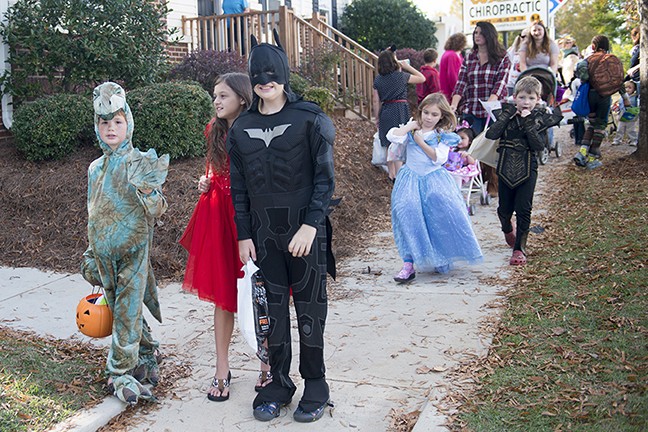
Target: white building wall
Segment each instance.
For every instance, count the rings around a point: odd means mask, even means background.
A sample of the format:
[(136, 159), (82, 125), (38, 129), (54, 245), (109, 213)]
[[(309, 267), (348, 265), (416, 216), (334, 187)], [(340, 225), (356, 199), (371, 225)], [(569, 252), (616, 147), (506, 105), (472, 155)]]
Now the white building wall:
[[(305, 18), (309, 18), (312, 16), (313, 8), (313, 0), (292, 0), (291, 3), (293, 11), (299, 16)], [(319, 8), (326, 16), (329, 23), (333, 17), (331, 15), (332, 11), (332, 4), (333, 0), (319, 0)], [(285, 5), (285, 0), (268, 0), (268, 8), (272, 9), (276, 9), (281, 5)], [(341, 13), (340, 8), (342, 4), (342, 8), (348, 4), (350, 0), (338, 0), (338, 13)]]
[[(438, 41), (437, 50), (439, 53), (439, 57), (442, 55), (446, 41), (453, 34), (463, 32), (463, 21), (458, 17), (451, 15), (446, 15), (442, 16), (439, 16), (435, 22), (437, 29), (435, 35)], [(471, 37), (468, 37), (468, 46), (472, 47)]]
[[(181, 19), (183, 15), (187, 17), (195, 17), (198, 15), (197, 0), (169, 0), (169, 7), (172, 11), (168, 14), (168, 24), (169, 28), (179, 28), (178, 36), (182, 34), (181, 29)], [(312, 16), (313, 4), (312, 0), (291, 0), (292, 8), (298, 16), (309, 18)], [(264, 3), (269, 10), (276, 10), (280, 6), (285, 4), (285, 0), (248, 0), (249, 5), (251, 10), (262, 10)], [(333, 0), (319, 0), (319, 9), (326, 15), (327, 22), (332, 23), (332, 6)], [(345, 7), (353, 0), (337, 0), (338, 16), (341, 16)], [(221, 6), (222, 0), (214, 0), (216, 10), (221, 13)], [(184, 39), (180, 41), (186, 42)]]
[[(167, 24), (170, 29), (174, 28), (178, 29), (177, 36), (182, 36), (182, 22), (181, 20), (182, 16), (189, 17), (195, 17), (198, 15), (197, 8), (197, 4), (196, 0), (169, 0), (168, 6), (171, 11), (168, 15), (167, 20)], [(181, 38), (180, 42), (188, 42), (185, 38)]]
[[(12, 96), (8, 94), (4, 94), (1, 100), (2, 122), (5, 129), (10, 129), (13, 121), (13, 107)], [(1, 74), (10, 69), (10, 65), (8, 61), (9, 57), (9, 46), (3, 43), (0, 45), (0, 74)], [(6, 22), (6, 14), (10, 6), (14, 4), (16, 0), (0, 0), (0, 18), (2, 22)]]

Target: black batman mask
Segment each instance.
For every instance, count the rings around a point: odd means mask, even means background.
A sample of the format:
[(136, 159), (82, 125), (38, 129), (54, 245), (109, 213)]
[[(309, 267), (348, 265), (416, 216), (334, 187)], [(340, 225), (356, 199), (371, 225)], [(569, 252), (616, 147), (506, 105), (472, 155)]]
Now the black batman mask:
[(252, 47), (249, 56), (248, 65), (248, 69), (251, 81), (253, 87), (258, 84), (266, 84), (270, 82), (274, 82), (287, 86), (286, 91), (290, 93), (289, 86), (289, 82), (290, 70), (287, 57), (279, 41), (278, 35), (275, 29), (274, 36), (277, 46), (266, 43), (258, 44), (255, 37), (251, 36), (252, 41), (251, 43)]

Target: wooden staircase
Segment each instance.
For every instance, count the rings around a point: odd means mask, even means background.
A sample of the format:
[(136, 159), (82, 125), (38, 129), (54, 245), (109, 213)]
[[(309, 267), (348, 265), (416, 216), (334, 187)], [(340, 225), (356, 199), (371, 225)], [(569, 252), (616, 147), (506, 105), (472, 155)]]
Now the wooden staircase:
[(318, 14), (314, 13), (311, 19), (305, 20), (295, 15), (293, 11), (281, 5), (278, 11), (253, 11), (243, 14), (182, 18), (182, 32), (188, 42), (190, 52), (197, 50), (233, 50), (246, 57), (250, 50), (250, 35), (254, 34), (259, 42), (273, 42), (272, 32), (275, 28), (278, 32), (283, 46), (286, 52), (292, 69), (297, 70), (303, 65), (310, 55), (325, 46), (334, 47), (336, 63), (331, 69), (333, 80), (332, 91), (338, 103), (362, 118), (367, 119), (372, 118), (373, 83), (377, 69), (377, 56), (320, 19)]

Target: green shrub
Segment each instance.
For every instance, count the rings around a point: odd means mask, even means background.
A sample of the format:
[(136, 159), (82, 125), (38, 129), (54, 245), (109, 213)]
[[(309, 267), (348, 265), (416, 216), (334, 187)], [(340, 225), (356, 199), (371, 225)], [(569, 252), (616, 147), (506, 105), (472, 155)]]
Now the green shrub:
[(332, 113), (334, 105), (334, 96), (328, 89), (321, 87), (308, 87), (303, 95), (303, 99), (317, 103), (322, 109), (326, 113), (330, 115)]
[(213, 115), (213, 107), (211, 97), (200, 85), (183, 82), (171, 82), (141, 87), (128, 93), (127, 99), (133, 113), (135, 126), (133, 136), (133, 144), (138, 148), (144, 151), (150, 148), (155, 148), (158, 154), (169, 154), (172, 159), (200, 156), (204, 154), (205, 140), (203, 133), (205, 126)]
[(309, 82), (305, 78), (300, 75), (296, 73), (292, 72), (290, 75), (290, 86), (293, 92), (299, 95), (303, 95), (308, 87), (310, 86)]
[(337, 88), (338, 82), (338, 64), (341, 60), (342, 48), (329, 42), (326, 42), (317, 47), (305, 51), (301, 54), (302, 62), (298, 70), (299, 74), (307, 80), (312, 85), (327, 88), (333, 90)]
[(437, 29), (436, 24), (431, 20), (412, 2), (408, 0), (355, 0), (345, 8), (339, 20), (340, 31), (370, 50), (375, 51), (381, 51), (394, 44), (398, 47), (410, 47), (417, 50), (421, 50), (429, 47), (436, 48), (438, 41), (435, 35)]
[[(10, 6), (0, 27), (1, 40), (9, 46), (11, 67), (0, 78), (5, 93), (10, 93), (16, 98), (27, 100), (40, 97), (44, 93), (74, 93), (79, 88), (92, 87), (110, 77), (112, 81), (123, 83), (127, 89), (157, 81), (166, 61), (165, 42), (175, 31), (167, 27), (166, 18), (169, 11), (166, 1), (130, 0), (18, 0)], [(35, 75), (43, 78), (36, 84), (33, 79)]]
[(71, 94), (60, 94), (39, 99), (33, 102), (23, 104), (15, 111), (12, 129), (17, 149), (30, 161), (54, 160), (62, 158), (73, 152), (80, 144), (92, 142), (95, 138), (93, 122), (93, 105), (90, 97)]

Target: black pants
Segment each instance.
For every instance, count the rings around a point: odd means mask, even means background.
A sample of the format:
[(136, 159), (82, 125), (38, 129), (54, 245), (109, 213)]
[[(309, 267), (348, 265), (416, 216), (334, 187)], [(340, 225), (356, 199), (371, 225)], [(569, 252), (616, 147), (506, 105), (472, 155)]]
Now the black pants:
[(585, 132), (585, 118), (583, 117), (576, 117), (573, 122), (574, 138), (575, 141), (574, 144), (580, 146)]
[(300, 374), (305, 380), (305, 389), (300, 405), (307, 411), (311, 411), (325, 403), (329, 398), (329, 390), (325, 380), (324, 349), (323, 335), (327, 313), (326, 270), (326, 231), (323, 225), (318, 227), (317, 234), (309, 255), (296, 259), (286, 250), (290, 236), (276, 235), (258, 236), (261, 245), (257, 244), (257, 252), (258, 264), (266, 280), (266, 288), (271, 326), (271, 332), (268, 338), (271, 371), (273, 375), (273, 381), (261, 390), (253, 404), (254, 408), (264, 402), (289, 402), (297, 388), (289, 376), (292, 357), (290, 312), (289, 308), (290, 290), (292, 290), (298, 325), (300, 354), (299, 367)]
[(605, 135), (605, 130), (607, 126), (611, 103), (611, 96), (600, 96), (595, 90), (591, 88), (588, 94), (588, 98), (590, 106), (590, 113), (588, 117), (589, 123), (583, 142), (584, 145), (589, 145), (589, 153), (597, 157), (601, 157), (600, 147)]
[(530, 227), (533, 197), (537, 178), (537, 167), (531, 168), (531, 174), (528, 180), (514, 188), (510, 188), (505, 182), (499, 181), (499, 205), (497, 211), (501, 224), (502, 232), (507, 233), (512, 232), (512, 223), (511, 221), (514, 211), (516, 215), (516, 243), (513, 250), (520, 250), (524, 251), (524, 242)]

